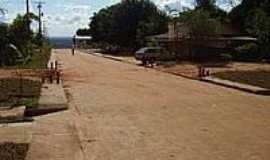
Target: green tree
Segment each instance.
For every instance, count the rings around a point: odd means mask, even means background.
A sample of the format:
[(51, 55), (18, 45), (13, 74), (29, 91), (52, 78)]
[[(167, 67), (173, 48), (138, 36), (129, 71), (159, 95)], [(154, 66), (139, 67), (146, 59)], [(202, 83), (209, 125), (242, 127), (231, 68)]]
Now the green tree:
[(94, 41), (105, 42), (114, 45), (126, 48), (137, 48), (143, 45), (146, 37), (150, 35), (163, 33), (167, 31), (168, 19), (165, 13), (164, 13), (157, 8), (154, 3), (148, 0), (126, 0), (121, 2), (117, 4), (101, 10), (93, 16), (90, 25), (90, 33), (92, 36)]
[(16, 63), (18, 58), (20, 55), (20, 54), (16, 46), (10, 43), (9, 34), (9, 27), (8, 25), (4, 23), (0, 23), (0, 66), (7, 65), (12, 65)]
[(268, 0), (258, 0), (260, 1), (252, 0), (241, 0), (243, 1), (239, 5), (232, 9), (232, 10), (229, 15), (232, 22), (234, 26), (238, 27), (239, 29), (246, 30), (246, 20), (249, 15), (250, 17), (250, 12), (255, 9), (261, 9), (265, 12), (269, 14), (270, 6), (270, 1)]
[(205, 10), (210, 11), (215, 9), (216, 7), (216, 0), (196, 0), (196, 8)]
[(180, 23), (184, 23), (189, 29), (189, 34), (191, 38), (197, 39), (202, 38), (206, 38), (210, 36), (214, 36), (216, 34), (220, 31), (220, 25), (221, 25), (219, 21), (215, 19), (210, 17), (210, 13), (204, 10), (190, 10), (192, 11), (188, 11), (181, 14), (178, 20)]
[(258, 41), (261, 47), (261, 53), (262, 58), (266, 58), (270, 59), (270, 20), (270, 16), (262, 9), (255, 9), (251, 11), (250, 12), (247, 19), (246, 20), (246, 25), (245, 25), (248, 32), (249, 33), (254, 36), (258, 38)]
[(196, 5), (195, 10), (201, 10), (206, 11), (208, 12), (210, 17), (213, 18), (217, 19), (222, 22), (224, 23), (228, 23), (229, 22), (229, 18), (227, 12), (221, 9), (220, 8), (217, 4), (218, 3), (229, 3), (230, 0), (196, 0)]
[(6, 51), (9, 43), (8, 36), (8, 25), (3, 23), (0, 23), (0, 66), (4, 65), (4, 63), (6, 60), (7, 54), (6, 56)]
[(37, 20), (38, 17), (31, 13), (32, 14), (26, 15), (18, 15), (11, 24), (8, 25), (4, 23), (0, 23), (0, 65), (11, 65), (17, 63), (24, 62), (28, 59), (30, 59), (30, 57), (34, 51), (34, 46), (38, 43), (36, 34), (31, 30), (29, 32), (28, 25), (28, 16), (31, 21), (36, 20)]
[(29, 16), (30, 21), (36, 20), (39, 18), (33, 14), (28, 14), (30, 15), (19, 15), (15, 18), (13, 22), (9, 27), (9, 36), (10, 42), (16, 46), (23, 55), (23, 58), (25, 58), (29, 57), (31, 53), (31, 49), (33, 46), (35, 38), (32, 30), (29, 31), (28, 26), (28, 20), (27, 16)]
[(76, 31), (76, 35), (83, 36), (89, 36), (90, 34), (89, 29), (87, 28), (81, 28), (83, 29), (79, 29)]
[(210, 17), (210, 13), (204, 10), (200, 9), (201, 10), (192, 10), (182, 13), (178, 19), (177, 18), (178, 23), (184, 24), (182, 25), (188, 28), (187, 38), (190, 40), (186, 41), (186, 42), (189, 48), (190, 53), (190, 57), (193, 58), (195, 57), (195, 53), (200, 52), (206, 45), (207, 47), (208, 41), (209, 39), (215, 37), (217, 33), (219, 33), (221, 27), (221, 23), (217, 20), (213, 18)]
[(233, 25), (237, 27), (241, 30), (249, 34), (258, 38), (259, 45), (262, 58), (270, 58), (269, 52), (270, 50), (270, 42), (269, 44), (270, 38), (270, 11), (269, 13), (270, 7), (270, 1), (268, 0), (262, 0), (258, 1), (250, 0), (243, 0), (240, 5), (239, 5), (232, 10), (230, 14), (230, 17)]

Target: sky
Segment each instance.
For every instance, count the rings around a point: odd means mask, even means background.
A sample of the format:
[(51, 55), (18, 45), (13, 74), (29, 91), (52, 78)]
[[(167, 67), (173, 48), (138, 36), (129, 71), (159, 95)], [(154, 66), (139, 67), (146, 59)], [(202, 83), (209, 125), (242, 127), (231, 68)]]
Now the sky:
[[(90, 17), (94, 14), (93, 13), (98, 11), (102, 8), (109, 6), (116, 3), (121, 0), (30, 0), (30, 8), (31, 12), (38, 13), (37, 6), (38, 1), (44, 2), (43, 6), (43, 10), (44, 14), (43, 21), (49, 37), (61, 37), (70, 36), (74, 35), (78, 28), (83, 28), (87, 27), (90, 21)], [(0, 7), (4, 8), (8, 11), (4, 16), (0, 16), (0, 21), (3, 21), (9, 23), (15, 18), (17, 14), (21, 13), (25, 13), (25, 0), (0, 0)], [(193, 0), (152, 0), (158, 7), (162, 9), (166, 4), (173, 8), (180, 8), (180, 6), (190, 7), (194, 4)], [(37, 24), (33, 24), (33, 28), (37, 28)]]

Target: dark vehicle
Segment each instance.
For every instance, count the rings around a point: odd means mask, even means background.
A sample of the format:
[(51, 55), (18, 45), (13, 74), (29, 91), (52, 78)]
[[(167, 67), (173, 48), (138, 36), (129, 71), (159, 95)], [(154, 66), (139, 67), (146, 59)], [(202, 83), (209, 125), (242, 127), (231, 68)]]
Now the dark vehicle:
[(148, 64), (152, 64), (156, 61), (161, 61), (170, 60), (174, 58), (174, 55), (169, 52), (165, 49), (160, 47), (145, 47), (135, 52), (135, 56), (136, 60), (141, 60), (144, 65)]

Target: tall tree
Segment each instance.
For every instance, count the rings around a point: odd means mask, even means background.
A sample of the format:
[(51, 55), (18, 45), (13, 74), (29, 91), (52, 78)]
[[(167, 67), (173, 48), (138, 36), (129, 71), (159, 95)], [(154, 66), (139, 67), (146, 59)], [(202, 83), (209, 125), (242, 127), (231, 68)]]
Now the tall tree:
[(197, 8), (210, 11), (216, 8), (216, 0), (196, 0), (196, 8)]
[(101, 41), (105, 42), (122, 47), (133, 48), (133, 49), (141, 46), (146, 37), (150, 35), (163, 33), (167, 31), (168, 21), (166, 14), (159, 10), (154, 3), (149, 0), (126, 0), (107, 8), (101, 10), (93, 16), (90, 25), (90, 32), (92, 36), (94, 41)]
[(241, 0), (243, 1), (239, 5), (232, 9), (232, 10), (230, 13), (230, 17), (233, 24), (237, 27), (243, 30), (246, 28), (245, 26), (246, 21), (247, 17), (251, 14), (249, 14), (252, 10), (260, 8), (261, 9), (265, 12), (269, 14), (270, 6), (270, 1), (268, 0)]
[(230, 17), (232, 21), (233, 25), (246, 32), (258, 38), (258, 40), (260, 47), (261, 55), (263, 55), (263, 58), (267, 58), (270, 59), (270, 28), (270, 1), (268, 0), (262, 0), (258, 1), (252, 0), (243, 0), (240, 5), (239, 5), (232, 10), (230, 14)]
[(9, 29), (9, 35), (10, 43), (14, 44), (19, 50), (23, 55), (23, 58), (26, 58), (32, 53), (28, 51), (32, 50), (29, 48), (33, 47), (34, 41), (34, 34), (32, 30), (31, 29), (29, 33), (28, 26), (28, 19), (32, 20), (30, 22), (30, 23), (34, 20), (38, 20), (38, 17), (32, 13), (27, 16), (28, 15), (17, 15), (12, 24), (10, 24)]

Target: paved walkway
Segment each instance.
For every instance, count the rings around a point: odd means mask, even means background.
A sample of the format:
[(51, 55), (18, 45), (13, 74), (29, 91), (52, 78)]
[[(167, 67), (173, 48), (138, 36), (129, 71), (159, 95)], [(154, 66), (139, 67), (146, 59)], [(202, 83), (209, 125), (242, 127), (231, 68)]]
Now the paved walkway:
[(155, 160), (159, 159), (164, 160), (174, 159), (189, 160), (264, 160), (270, 158), (270, 98), (268, 97), (254, 95), (201, 82), (186, 79), (157, 71), (81, 53), (71, 56), (70, 50), (54, 50), (55, 56), (63, 63), (64, 85), (69, 96), (70, 111), (73, 117), (75, 128), (78, 132), (79, 140), (85, 160)]

